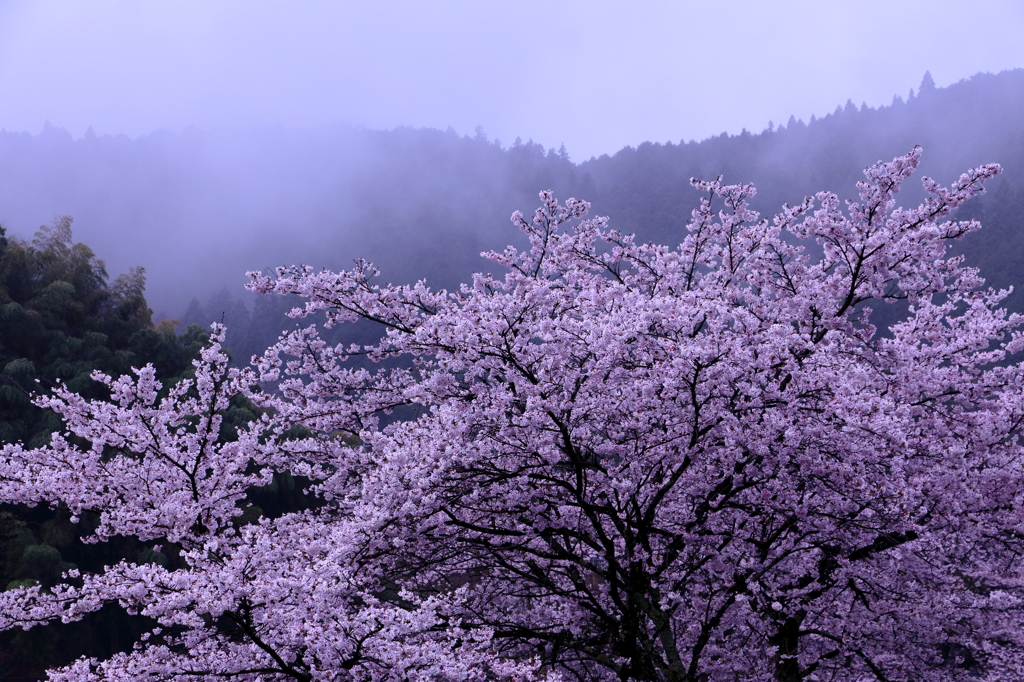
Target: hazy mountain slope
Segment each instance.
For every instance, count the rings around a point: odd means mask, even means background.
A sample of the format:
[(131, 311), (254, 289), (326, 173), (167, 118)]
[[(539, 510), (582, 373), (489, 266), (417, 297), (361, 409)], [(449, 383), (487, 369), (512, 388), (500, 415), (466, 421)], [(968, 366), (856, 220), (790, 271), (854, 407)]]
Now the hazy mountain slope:
[[(1022, 137), (1024, 130), (1024, 69), (995, 74), (981, 74), (946, 88), (926, 87), (906, 102), (897, 97), (892, 105), (876, 109), (848, 105), (808, 125), (793, 119), (783, 126), (757, 134), (713, 137), (702, 142), (676, 145), (647, 143), (580, 164), (580, 169), (594, 177), (598, 210), (613, 216), (621, 228), (645, 232), (671, 242), (669, 213), (688, 216), (688, 211), (664, 206), (691, 206), (696, 193), (687, 185), (690, 177), (712, 178), (722, 175), (726, 182), (753, 182), (760, 192), (754, 203), (763, 211), (776, 211), (784, 201), (792, 203), (821, 190), (831, 190), (847, 198), (855, 193), (854, 183), (862, 178), (861, 169), (880, 159), (888, 160), (920, 143), (925, 149), (920, 175), (929, 175), (944, 183), (952, 180), (969, 167), (995, 161), (1005, 166), (1004, 180), (1024, 176)], [(905, 193), (908, 201), (921, 197), (918, 180)]]
[(349, 267), (353, 258), (365, 256), (379, 263), (393, 281), (428, 276), (452, 287), (477, 264), (479, 250), (503, 246), (514, 233), (507, 229), (510, 212), (523, 206), (532, 211), (538, 187), (565, 187), (574, 170), (567, 158), (527, 143), (505, 150), (482, 137), (466, 138), (447, 131), (402, 129), (386, 132), (342, 127), (307, 131), (274, 130), (162, 132), (140, 138), (86, 136), (75, 141), (63, 131), (49, 127), (38, 136), (0, 132), (0, 222), (14, 234), (26, 236), (57, 214), (74, 215), (76, 236), (106, 255), (110, 272), (122, 272), (137, 264), (147, 268), (148, 298), (157, 314), (182, 315), (192, 296), (205, 296), (224, 287), (240, 293), (245, 271), (295, 263), (334, 268)]
[(925, 151), (919, 172), (900, 195), (905, 204), (922, 199), (920, 177), (931, 176), (945, 184), (954, 180), (968, 168), (995, 161), (1003, 165), (1004, 174), (991, 184), (989, 193), (968, 206), (961, 216), (981, 218), (986, 228), (957, 245), (995, 286), (1018, 285), (1009, 305), (1024, 310), (1024, 197), (1024, 69), (996, 74), (981, 74), (939, 90), (926, 78), (918, 94), (878, 109), (848, 105), (808, 124), (792, 119), (784, 126), (758, 134), (724, 135), (696, 143), (675, 145), (647, 143), (580, 164), (580, 171), (589, 174), (595, 183), (594, 208), (612, 217), (616, 228), (675, 245), (698, 195), (688, 184), (689, 177), (713, 178), (721, 175), (726, 182), (753, 182), (759, 191), (752, 204), (769, 217), (786, 202), (793, 203), (820, 190), (831, 190), (846, 198), (853, 198), (864, 167), (881, 159), (888, 160), (920, 143)]
[[(782, 205), (826, 188), (850, 197), (865, 165), (925, 146), (922, 172), (947, 183), (969, 167), (996, 160), (1007, 169), (990, 194), (969, 209), (988, 223), (988, 230), (965, 243), (971, 259), (983, 265), (996, 285), (1024, 281), (1021, 207), (1024, 201), (1024, 70), (983, 74), (939, 90), (926, 83), (916, 95), (877, 109), (848, 105), (807, 124), (793, 120), (775, 129), (683, 144), (647, 143), (575, 165), (564, 154), (529, 143), (504, 148), (481, 135), (463, 138), (450, 131), (399, 129), (383, 132), (350, 127), (162, 132), (139, 138), (86, 136), (76, 140), (52, 127), (37, 135), (0, 132), (0, 224), (25, 237), (56, 214), (75, 215), (75, 236), (105, 255), (113, 275), (138, 264), (147, 268), (148, 298), (157, 314), (184, 317), (193, 296), (204, 301), (199, 317), (245, 319), (232, 299), (243, 295), (244, 271), (294, 263), (333, 268), (345, 267), (362, 255), (378, 263), (388, 281), (410, 281), (424, 276), (436, 285), (453, 287), (475, 269), (487, 268), (477, 253), (518, 240), (507, 219), (514, 209), (533, 211), (537, 190), (551, 188), (559, 195), (586, 198), (620, 230), (637, 232), (641, 238), (676, 243), (698, 195), (687, 183), (691, 176), (757, 184), (755, 207), (770, 215)], [(918, 181), (904, 193), (907, 203), (921, 197)], [(264, 310), (259, 314), (265, 325), (277, 315)]]

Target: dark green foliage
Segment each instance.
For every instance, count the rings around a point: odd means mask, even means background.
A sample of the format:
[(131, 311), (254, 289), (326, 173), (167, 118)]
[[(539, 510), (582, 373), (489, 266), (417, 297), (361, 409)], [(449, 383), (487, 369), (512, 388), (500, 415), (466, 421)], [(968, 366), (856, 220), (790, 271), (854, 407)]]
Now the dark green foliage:
[[(33, 406), (31, 393), (44, 393), (58, 381), (87, 396), (97, 396), (104, 388), (90, 378), (95, 370), (118, 376), (151, 362), (165, 381), (186, 375), (193, 369), (191, 363), (209, 336), (196, 325), (177, 335), (173, 320), (154, 328), (144, 294), (145, 276), (139, 267), (109, 284), (105, 266), (85, 244), (73, 243), (70, 218), (60, 218), (51, 226), (41, 228), (30, 243), (7, 238), (0, 227), (0, 443), (19, 441), (30, 446), (42, 445), (62, 424), (57, 414)], [(106, 544), (83, 544), (79, 538), (96, 520), (85, 517), (80, 524), (74, 524), (65, 510), (0, 507), (0, 589), (39, 584), (46, 588), (58, 582), (65, 571), (77, 567), (95, 572), (120, 559), (167, 564), (169, 557), (132, 538), (117, 538)], [(0, 634), (0, 672), (9, 677), (40, 677), (46, 667), (65, 663), (82, 654), (105, 656), (131, 645), (141, 630), (142, 620), (110, 606), (76, 624), (47, 626), (26, 632), (11, 632)], [(225, 421), (225, 433), (255, 416), (251, 405), (233, 404)]]
[(45, 391), (59, 382), (90, 397), (102, 389), (90, 376), (96, 370), (118, 376), (151, 361), (164, 379), (190, 371), (192, 359), (207, 337), (203, 330), (191, 327), (178, 336), (172, 324), (154, 328), (144, 294), (145, 278), (142, 268), (134, 268), (109, 284), (104, 263), (85, 244), (73, 242), (70, 217), (64, 217), (40, 229), (30, 243), (4, 237), (0, 263), (0, 441), (40, 445), (60, 425), (55, 416), (32, 406), (27, 394)]
[[(118, 538), (113, 543), (85, 544), (79, 540), (80, 534), (96, 522), (87, 516), (78, 524), (71, 523), (68, 511), (8, 507), (0, 512), (0, 571), (1, 589), (10, 589), (17, 586), (41, 584), (44, 588), (55, 584), (65, 571), (74, 568), (96, 571), (106, 564), (123, 558), (129, 561), (167, 563), (169, 557), (132, 538)], [(129, 615), (117, 607), (109, 606), (77, 623), (63, 625), (53, 624), (23, 632), (18, 630), (0, 633), (0, 668), (8, 678), (23, 679), (40, 678), (47, 667), (65, 664), (81, 655), (106, 656), (129, 647), (144, 630), (146, 619)]]

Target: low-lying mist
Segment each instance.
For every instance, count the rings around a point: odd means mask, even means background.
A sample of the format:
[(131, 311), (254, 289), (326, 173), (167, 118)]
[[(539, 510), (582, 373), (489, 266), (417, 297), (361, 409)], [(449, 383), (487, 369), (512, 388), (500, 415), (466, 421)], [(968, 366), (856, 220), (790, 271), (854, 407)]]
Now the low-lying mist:
[(181, 316), (192, 297), (205, 297), (225, 287), (236, 294), (241, 293), (246, 271), (300, 263), (315, 267), (346, 268), (357, 256), (374, 260), (394, 282), (426, 276), (453, 286), (452, 273), (472, 269), (465, 254), (502, 246), (514, 235), (507, 218), (515, 208), (531, 209), (537, 188), (573, 174), (569, 161), (532, 144), (504, 150), (482, 137), (462, 138), (451, 132), (403, 129), (382, 132), (340, 127), (300, 131), (281, 129), (158, 132), (141, 138), (85, 136), (76, 140), (62, 130), (48, 127), (39, 135), (0, 133), (0, 222), (11, 234), (25, 238), (58, 215), (73, 215), (75, 236), (104, 258), (112, 275), (137, 265), (146, 267), (148, 299), (157, 315)]
[[(342, 270), (360, 256), (378, 263), (384, 281), (407, 282), (426, 277), (432, 286), (451, 288), (487, 265), (478, 252), (521, 242), (507, 219), (515, 209), (532, 212), (540, 189), (593, 201), (595, 214), (610, 215), (613, 228), (669, 244), (677, 243), (698, 195), (687, 183), (691, 176), (757, 184), (754, 207), (769, 216), (783, 205), (826, 188), (850, 198), (864, 166), (924, 145), (921, 173), (947, 184), (970, 166), (999, 161), (1007, 170), (991, 194), (974, 204), (971, 215), (985, 220), (988, 229), (964, 247), (997, 285), (1021, 283), (1024, 257), (1020, 212), (1012, 209), (1024, 195), (1024, 70), (976, 77), (939, 90), (927, 78), (918, 93), (877, 110), (848, 104), (823, 118), (692, 143), (648, 143), (575, 165), (566, 153), (519, 141), (506, 148), (482, 134), (464, 138), (451, 131), (402, 128), (384, 132), (346, 126), (298, 130), (279, 128), (162, 131), (138, 138), (86, 135), (78, 139), (48, 125), (40, 134), (0, 132), (0, 225), (23, 239), (60, 214), (74, 216), (74, 235), (104, 259), (112, 276), (139, 265), (146, 267), (148, 300), (157, 317), (227, 319), (245, 299), (245, 272), (296, 263)], [(908, 204), (921, 198), (920, 182), (915, 179), (902, 196)], [(256, 314), (249, 300), (246, 314)]]

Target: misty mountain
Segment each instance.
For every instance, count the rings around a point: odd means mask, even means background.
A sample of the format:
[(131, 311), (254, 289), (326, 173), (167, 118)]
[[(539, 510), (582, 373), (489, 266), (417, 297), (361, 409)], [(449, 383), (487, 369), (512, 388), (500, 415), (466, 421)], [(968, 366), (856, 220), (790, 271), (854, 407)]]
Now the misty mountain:
[(1024, 284), (1024, 120), (1024, 69), (994, 74), (980, 74), (945, 88), (936, 88), (927, 73), (918, 92), (877, 109), (847, 103), (822, 118), (805, 123), (791, 118), (786, 124), (757, 134), (723, 135), (693, 144), (647, 143), (583, 163), (578, 167), (595, 182), (594, 209), (611, 217), (617, 229), (669, 244), (679, 243), (679, 226), (685, 223), (697, 198), (688, 178), (722, 178), (727, 182), (752, 182), (759, 192), (750, 204), (769, 218), (785, 203), (794, 204), (819, 191), (829, 190), (844, 198), (854, 198), (863, 168), (880, 160), (888, 160), (921, 144), (925, 152), (917, 174), (901, 191), (900, 200), (907, 205), (925, 198), (920, 180), (927, 175), (946, 185), (970, 168), (994, 161), (1003, 165), (1004, 173), (988, 186), (989, 192), (968, 204), (958, 217), (982, 219), (984, 230), (966, 238), (960, 248), (994, 285)]
[[(982, 218), (987, 229), (965, 240), (963, 248), (995, 285), (1024, 283), (1024, 235), (1024, 69), (981, 75), (938, 89), (927, 76), (918, 91), (878, 109), (847, 103), (826, 116), (806, 122), (793, 119), (758, 133), (725, 134), (699, 142), (647, 143), (574, 164), (566, 152), (519, 141), (507, 147), (481, 133), (463, 137), (451, 131), (402, 128), (384, 132), (346, 126), (298, 130), (279, 128), (164, 131), (133, 139), (89, 134), (77, 139), (49, 125), (38, 135), (0, 131), (0, 224), (23, 239), (57, 215), (74, 215), (75, 237), (103, 255), (112, 274), (145, 266), (150, 304), (158, 315), (194, 322), (224, 319), (237, 328), (232, 346), (257, 351), (280, 322), (283, 304), (255, 304), (243, 290), (244, 271), (297, 263), (340, 270), (361, 256), (379, 264), (384, 281), (409, 282), (425, 276), (433, 286), (454, 287), (473, 271), (488, 268), (478, 252), (521, 242), (507, 219), (514, 209), (532, 212), (538, 189), (591, 200), (596, 214), (610, 215), (613, 228), (674, 245), (699, 196), (687, 183), (691, 176), (754, 183), (759, 191), (753, 206), (768, 215), (824, 188), (850, 198), (865, 166), (923, 145), (925, 153), (920, 172), (947, 184), (972, 165), (1001, 162), (1006, 172), (964, 215)], [(902, 194), (907, 204), (922, 198), (917, 178)]]
[(557, 176), (570, 176), (574, 170), (568, 159), (531, 144), (504, 149), (480, 136), (468, 139), (449, 132), (404, 129), (382, 132), (346, 127), (300, 131), (272, 128), (256, 130), (160, 132), (136, 139), (87, 135), (76, 141), (63, 130), (48, 127), (39, 135), (0, 132), (0, 222), (14, 235), (25, 237), (57, 215), (73, 215), (75, 237), (103, 254), (112, 273), (143, 265), (149, 282), (148, 298), (157, 314), (182, 316), (192, 296), (205, 296), (226, 287), (240, 293), (245, 271), (295, 263), (340, 269), (364, 255), (380, 263), (394, 279), (413, 272), (455, 285), (450, 273), (470, 269), (480, 249), (502, 246), (508, 239), (508, 215), (517, 207), (533, 204), (537, 188), (551, 185)]

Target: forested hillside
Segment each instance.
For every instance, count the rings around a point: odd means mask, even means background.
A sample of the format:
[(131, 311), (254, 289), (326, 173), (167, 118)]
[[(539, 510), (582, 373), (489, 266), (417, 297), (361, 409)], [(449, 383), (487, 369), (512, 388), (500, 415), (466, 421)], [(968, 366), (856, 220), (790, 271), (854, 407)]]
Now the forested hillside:
[[(875, 109), (848, 103), (829, 114), (806, 124), (794, 119), (756, 134), (724, 135), (693, 144), (647, 143), (580, 164), (579, 171), (593, 179), (595, 209), (610, 216), (618, 229), (673, 244), (697, 197), (688, 182), (691, 177), (712, 179), (721, 175), (726, 182), (753, 182), (759, 192), (750, 204), (770, 217), (785, 203), (793, 204), (818, 191), (829, 190), (849, 199), (865, 167), (881, 159), (889, 159), (920, 144), (924, 150), (920, 173), (947, 184), (969, 168), (992, 162), (1001, 163), (1005, 172), (993, 182), (989, 193), (966, 205), (961, 215), (982, 219), (985, 229), (962, 243), (970, 262), (981, 267), (992, 285), (1024, 284), (1024, 139), (1024, 69), (995, 74), (980, 74), (940, 90), (927, 75), (918, 91), (905, 99), (897, 96), (891, 105)], [(918, 181), (903, 189), (902, 201), (917, 201), (924, 195)], [(1012, 307), (1024, 309), (1024, 299), (1019, 291), (1011, 300)]]
[(137, 267), (109, 282), (105, 265), (86, 244), (74, 242), (69, 216), (37, 231), (31, 242), (5, 237), (0, 227), (0, 382), (0, 441), (40, 445), (59, 424), (50, 413), (32, 407), (28, 394), (44, 392), (58, 382), (90, 395), (96, 393), (96, 385), (89, 376), (96, 370), (120, 376), (133, 368), (151, 361), (166, 377), (178, 376), (191, 368), (191, 361), (206, 335), (197, 327), (178, 337), (172, 325), (154, 329), (144, 292), (145, 271)]
[[(234, 297), (240, 294), (246, 271), (300, 261), (319, 267), (345, 268), (357, 257), (366, 256), (383, 265), (395, 280), (425, 276), (450, 286), (459, 282), (458, 274), (479, 266), (478, 251), (502, 246), (509, 236), (508, 217), (514, 209), (535, 203), (537, 188), (554, 187), (587, 195), (587, 189), (571, 182), (576, 170), (567, 157), (531, 143), (505, 149), (481, 135), (467, 139), (452, 132), (404, 129), (382, 132), (342, 127), (303, 131), (284, 130), (163, 132), (137, 139), (87, 136), (77, 140), (52, 127), (37, 135), (0, 133), (0, 224), (25, 237), (55, 214), (75, 216), (77, 233), (119, 271), (140, 264), (147, 269), (150, 302), (157, 316), (183, 317), (193, 296), (205, 300), (226, 286)], [(219, 319), (223, 310), (209, 311)]]
[[(120, 272), (139, 264), (147, 269), (150, 301), (158, 317), (205, 324), (221, 318), (230, 324), (229, 343), (245, 358), (271, 341), (283, 322), (279, 303), (258, 308), (242, 289), (245, 271), (296, 263), (341, 270), (359, 256), (378, 263), (387, 281), (408, 282), (424, 277), (437, 286), (451, 287), (484, 265), (477, 254), (519, 238), (507, 223), (512, 210), (533, 206), (538, 189), (553, 189), (557, 196), (585, 198), (618, 229), (673, 244), (699, 197), (687, 182), (693, 176), (757, 184), (754, 207), (768, 214), (824, 188), (848, 197), (864, 166), (923, 145), (922, 173), (947, 183), (969, 167), (996, 161), (1006, 169), (989, 194), (966, 209), (985, 221), (986, 229), (963, 244), (972, 262), (982, 265), (994, 285), (1023, 282), (1020, 206), (1024, 199), (1024, 70), (980, 75), (945, 88), (935, 88), (928, 76), (916, 92), (878, 109), (847, 103), (824, 117), (694, 142), (646, 143), (575, 164), (565, 150), (547, 149), (533, 142), (489, 140), (483, 132), (464, 138), (451, 131), (404, 129), (373, 131), (354, 127), (160, 132), (135, 139), (91, 135), (78, 139), (50, 126), (40, 134), (0, 132), (0, 223), (25, 238), (55, 215), (74, 215), (78, 234)], [(918, 184), (903, 191), (918, 200)]]

